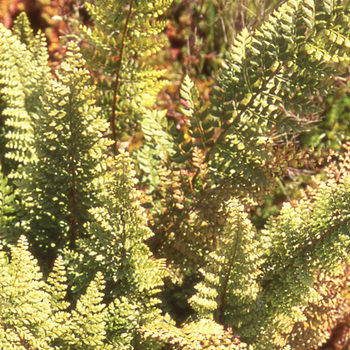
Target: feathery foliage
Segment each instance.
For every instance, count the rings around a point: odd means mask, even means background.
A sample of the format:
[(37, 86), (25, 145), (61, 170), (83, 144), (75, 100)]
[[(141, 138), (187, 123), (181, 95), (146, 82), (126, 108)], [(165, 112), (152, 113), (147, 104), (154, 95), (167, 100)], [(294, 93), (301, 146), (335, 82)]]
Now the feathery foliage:
[(13, 34), (0, 24), (0, 63), (0, 97), (2, 108), (3, 123), (6, 128), (1, 139), (1, 149), (0, 154), (3, 164), (6, 173), (10, 173), (10, 177), (15, 179), (23, 177), (23, 166), (27, 164), (35, 161), (33, 119), (35, 119), (40, 107), (40, 102), (39, 98), (44, 92), (48, 77), (49, 71), (47, 63), (48, 56), (44, 36), (40, 33), (34, 36), (27, 18), (23, 12), (17, 19), (14, 25)]
[(76, 252), (71, 252), (70, 270), (75, 274), (75, 292), (98, 271), (102, 271), (107, 282), (106, 295), (112, 301), (109, 307), (109, 311), (112, 318), (109, 324), (113, 344), (119, 347), (128, 346), (128, 340), (132, 343), (137, 342), (138, 335), (137, 330), (143, 325), (160, 318), (160, 310), (156, 307), (159, 303), (157, 296), (163, 284), (163, 279), (166, 275), (165, 265), (163, 261), (153, 259), (150, 251), (145, 242), (152, 234), (146, 223), (144, 212), (139, 203), (139, 195), (135, 188), (135, 172), (130, 162), (130, 158), (123, 152), (116, 157), (107, 159), (108, 170), (100, 177), (98, 201), (100, 206), (91, 208), (90, 212), (93, 218), (86, 229), (88, 236), (79, 240)]
[(222, 326), (211, 320), (206, 319), (202, 319), (197, 322), (193, 322), (186, 324), (180, 329), (170, 325), (164, 324), (157, 324), (152, 327), (144, 327), (142, 330), (144, 336), (156, 339), (161, 343), (167, 344), (169, 349), (197, 350), (204, 349), (212, 350), (216, 349), (239, 350), (248, 348), (246, 344), (241, 342), (238, 337), (235, 337), (230, 329), (227, 330)]
[(158, 36), (165, 27), (166, 22), (157, 18), (167, 10), (172, 0), (157, 0), (147, 1), (119, 0), (117, 1), (95, 1), (94, 3), (86, 2), (86, 6), (95, 26), (93, 30), (86, 27), (82, 27), (84, 33), (92, 47), (93, 54), (92, 59), (93, 66), (100, 81), (99, 86), (101, 93), (100, 103), (104, 106), (105, 118), (110, 121), (113, 141), (124, 141), (136, 131), (138, 126), (148, 125), (143, 115), (150, 112), (155, 120), (158, 113), (149, 109), (155, 103), (157, 95), (166, 82), (160, 79), (164, 71), (156, 70), (145, 62), (150, 56), (160, 51), (165, 44), (165, 38)]
[(95, 28), (82, 27), (82, 31), (89, 44), (88, 50), (84, 51), (89, 62), (94, 70), (98, 83), (99, 103), (102, 107), (103, 114), (110, 123), (110, 130), (114, 144), (113, 150), (116, 155), (119, 149), (127, 147), (131, 148), (136, 147), (132, 143), (134, 138), (143, 138), (142, 146), (136, 149), (133, 156), (137, 161), (141, 181), (149, 186), (150, 191), (154, 191), (159, 182), (157, 170), (160, 161), (167, 158), (172, 146), (169, 142), (169, 136), (163, 131), (166, 127), (165, 111), (158, 111), (152, 108), (160, 91), (167, 83), (162, 77), (166, 71), (156, 69), (147, 62), (166, 45), (166, 38), (160, 35), (167, 22), (158, 18), (165, 13), (173, 0), (114, 0), (109, 2), (102, 1), (86, 2), (86, 8), (91, 17)]
[(32, 235), (37, 247), (43, 253), (52, 247), (56, 250), (62, 249), (68, 245), (72, 248), (80, 235), (84, 235), (84, 225), (88, 220), (90, 215), (88, 211), (94, 202), (96, 190), (92, 187), (92, 180), (99, 175), (105, 152), (109, 142), (102, 136), (108, 125), (98, 114), (99, 110), (94, 104), (93, 93), (95, 89), (88, 84), (89, 76), (77, 47), (71, 44), (66, 59), (62, 63), (60, 68), (56, 73), (58, 79), (52, 79), (48, 84), (45, 96), (42, 97), (42, 108), (35, 121), (34, 128), (36, 134), (41, 136), (35, 138), (34, 146), (36, 157), (41, 160), (25, 168), (30, 178), (19, 183), (24, 209), (23, 225), (28, 233)]
[[(209, 256), (203, 271), (205, 279), (196, 286), (197, 293), (190, 300), (199, 317), (209, 317), (234, 328), (248, 343), (255, 344), (255, 349), (278, 349), (293, 344), (293, 349), (306, 348), (308, 344), (321, 345), (325, 339), (328, 323), (346, 316), (346, 305), (342, 305), (332, 317), (330, 311), (338, 302), (347, 303), (344, 299), (347, 276), (343, 270), (348, 262), (349, 236), (349, 174), (341, 172), (349, 168), (349, 150), (339, 172), (335, 168), (329, 172), (329, 178), (326, 182), (315, 179), (313, 187), (308, 188), (301, 200), (292, 204), (286, 202), (277, 218), (272, 218), (260, 237), (254, 237), (254, 231), (250, 223), (234, 211), (232, 213), (236, 221), (235, 229), (230, 233), (236, 237), (228, 241), (232, 244), (225, 245), (225, 236), (218, 241), (218, 246)], [(318, 312), (324, 315), (328, 310), (327, 322), (311, 315), (321, 301), (323, 306)], [(330, 290), (334, 290), (333, 305), (329, 303)], [(315, 338), (309, 338), (311, 333)], [(239, 234), (242, 238), (238, 241)]]
[(13, 190), (11, 186), (9, 186), (7, 177), (2, 173), (2, 170), (0, 166), (0, 226), (3, 236), (6, 236), (5, 231), (14, 224), (15, 214), (15, 207), (14, 200), (15, 196)]
[(259, 246), (255, 231), (252, 225), (249, 221), (242, 205), (239, 204), (237, 200), (233, 200), (224, 203), (223, 216), (226, 218), (221, 235), (217, 237), (216, 245), (214, 251), (208, 254), (206, 265), (201, 271), (204, 276), (205, 280), (196, 285), (197, 293), (189, 300), (199, 317), (212, 318), (237, 330), (241, 328), (246, 332), (253, 332), (247, 329), (252, 325), (252, 319), (249, 317), (257, 307), (257, 298), (260, 291), (260, 287), (257, 281), (261, 273), (260, 269), (262, 250)]
[[(198, 232), (206, 221), (207, 234), (200, 234), (205, 249), (211, 249), (212, 236), (217, 234), (221, 229), (214, 217), (224, 201), (228, 200), (231, 195), (246, 196), (260, 199), (265, 189), (270, 190), (276, 185), (275, 178), (285, 176), (290, 166), (297, 167), (308, 161), (307, 153), (299, 152), (293, 141), (296, 135), (307, 128), (320, 112), (320, 99), (336, 89), (332, 79), (348, 60), (348, 43), (345, 32), (349, 26), (347, 8), (344, 12), (345, 3), (337, 3), (289, 0), (273, 12), (261, 27), (251, 34), (245, 29), (237, 36), (227, 59), (217, 78), (210, 104), (201, 101), (192, 82), (186, 76), (181, 88), (182, 108), (187, 127), (174, 135), (174, 155), (170, 158), (175, 162), (167, 169), (173, 171), (178, 167), (181, 175), (182, 209), (177, 211), (178, 196), (174, 194), (172, 202), (175, 207), (175, 215), (165, 210), (156, 217), (154, 228), (160, 241), (154, 243), (154, 248), (174, 252), (169, 258), (178, 263), (184, 260), (187, 269), (187, 258), (193, 258), (193, 265), (200, 259), (203, 252), (194, 242), (198, 242)], [(207, 170), (204, 179), (199, 168), (193, 161), (199, 148), (202, 152)], [(180, 246), (191, 247), (184, 253), (179, 250)], [(163, 247), (173, 245), (175, 251)], [(193, 246), (196, 253), (188, 254)], [(192, 217), (200, 217), (194, 224)], [(161, 187), (168, 186), (166, 181)]]
[(203, 117), (203, 107), (194, 104), (192, 100), (197, 100), (191, 84), (186, 77), (182, 86), (182, 96), (187, 106), (186, 117), (198, 116), (190, 125), (190, 138), (186, 138), (182, 145), (187, 154), (191, 154), (190, 142), (205, 149), (213, 177), (221, 182), (230, 182), (234, 189), (258, 190), (268, 184), (273, 174), (279, 174), (282, 170), (276, 155), (276, 146), (304, 128), (315, 116), (319, 109), (319, 96), (331, 93), (335, 87), (331, 77), (335, 75), (340, 66), (333, 63), (348, 61), (349, 42), (345, 34), (349, 25), (348, 16), (340, 3), (324, 1), (295, 1), (291, 0), (286, 2), (273, 12), (262, 26), (251, 34), (245, 29), (238, 35), (231, 49), (230, 54), (217, 78), (211, 105)]
[[(287, 0), (266, 19), (260, 28), (251, 33), (245, 28), (238, 34), (217, 78), (210, 101), (205, 101), (189, 76), (185, 75), (179, 92), (183, 126), (167, 126), (166, 112), (155, 106), (157, 95), (165, 84), (162, 70), (155, 69), (151, 63), (166, 41), (161, 34), (167, 22), (159, 19), (170, 6), (170, 0), (95, 0), (85, 4), (94, 25), (82, 27), (83, 49), (70, 42), (65, 58), (51, 77), (42, 33), (34, 35), (24, 14), (20, 14), (11, 32), (0, 25), (0, 155), (4, 170), (0, 172), (0, 232), (4, 246), (0, 251), (0, 342), (4, 349), (179, 349), (316, 349), (330, 341), (332, 329), (349, 321), (349, 291), (350, 145), (345, 145), (337, 163), (331, 159), (322, 176), (314, 176), (298, 199), (285, 201), (278, 216), (270, 218), (262, 231), (256, 228), (248, 216), (256, 198), (260, 200), (290, 168), (302, 165), (309, 151), (301, 152), (296, 144), (296, 135), (310, 127), (322, 110), (322, 101), (337, 89), (336, 76), (344, 73), (349, 60), (349, 3), (341, 0)], [(131, 140), (141, 134), (141, 146), (136, 149)], [(87, 62), (94, 68), (93, 78), (86, 67)], [(131, 156), (122, 149), (127, 145)]]
[(22, 235), (15, 247), (11, 248), (11, 261), (2, 250), (0, 271), (1, 285), (0, 289), (1, 299), (1, 319), (0, 338), (3, 349), (26, 349), (30, 348), (51, 349), (102, 349), (111, 349), (106, 340), (106, 310), (102, 301), (103, 279), (101, 273), (96, 275), (95, 279), (90, 284), (85, 294), (81, 295), (74, 310), (68, 311), (69, 304), (64, 301), (67, 286), (62, 257), (57, 259), (52, 272), (46, 283), (44, 280), (36, 261), (28, 250), (28, 242)]

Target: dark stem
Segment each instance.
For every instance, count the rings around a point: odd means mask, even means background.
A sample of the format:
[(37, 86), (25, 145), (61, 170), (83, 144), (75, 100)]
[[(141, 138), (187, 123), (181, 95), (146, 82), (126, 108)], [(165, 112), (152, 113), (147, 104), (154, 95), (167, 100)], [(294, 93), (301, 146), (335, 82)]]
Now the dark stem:
[(222, 289), (223, 291), (220, 300), (221, 303), (219, 308), (218, 321), (220, 324), (224, 324), (225, 309), (227, 292), (228, 283), (231, 278), (230, 277), (236, 257), (238, 249), (240, 229), (240, 222), (238, 218), (238, 225), (236, 233), (236, 239), (235, 244), (233, 248), (233, 253), (230, 260), (229, 268), (226, 274)]
[(72, 177), (70, 185), (69, 212), (70, 212), (69, 223), (69, 248), (73, 250), (75, 249), (76, 240), (78, 235), (78, 227), (75, 216), (77, 211), (77, 187), (76, 189), (77, 183), (77, 171), (75, 161), (76, 149), (73, 120), (72, 112), (72, 97), (73, 93), (71, 93), (69, 100), (70, 128), (71, 139), (70, 143), (71, 149), (71, 153), (69, 159), (70, 164), (69, 165), (69, 170)]
[(110, 122), (113, 140), (114, 142), (113, 148), (116, 155), (118, 153), (117, 142), (117, 128), (116, 124), (117, 118), (118, 112), (117, 114), (118, 93), (120, 85), (120, 71), (124, 53), (125, 47), (125, 39), (127, 34), (129, 21), (132, 13), (133, 0), (130, 0), (129, 11), (127, 16), (123, 33), (120, 52), (115, 73), (115, 81), (113, 93), (112, 111), (111, 122)]

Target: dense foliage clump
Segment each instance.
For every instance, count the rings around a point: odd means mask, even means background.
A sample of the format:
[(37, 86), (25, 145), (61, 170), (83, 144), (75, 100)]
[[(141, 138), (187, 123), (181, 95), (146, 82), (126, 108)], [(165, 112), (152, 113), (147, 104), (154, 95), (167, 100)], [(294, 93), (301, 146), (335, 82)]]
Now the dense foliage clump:
[[(202, 1), (201, 5), (165, 0), (96, 0), (77, 3), (84, 8), (85, 24), (79, 26), (73, 14), (64, 28), (71, 32), (62, 38), (65, 54), (54, 64), (50, 63), (44, 34), (34, 33), (24, 12), (19, 15), (10, 30), (0, 23), (0, 232), (2, 241), (0, 252), (0, 343), (3, 349), (243, 349), (345, 349), (350, 337), (347, 326), (350, 313), (349, 283), (350, 219), (350, 147), (347, 141), (348, 88), (346, 75), (350, 54), (350, 7), (346, 0), (288, 0), (265, 16), (274, 1), (252, 2), (250, 10), (264, 15), (254, 22), (238, 3)], [(180, 20), (185, 8), (193, 14), (187, 45), (175, 46), (176, 32), (185, 23)], [(169, 36), (173, 58), (179, 56), (172, 69), (161, 50), (167, 45)], [(204, 44), (219, 54), (210, 63), (202, 59)], [(218, 28), (217, 15), (224, 41), (216, 47), (212, 28)], [(206, 16), (213, 21), (211, 26), (194, 23)], [(173, 115), (165, 107), (167, 98), (173, 99)], [(179, 61), (185, 71), (178, 85)], [(234, 23), (227, 16), (237, 11)], [(215, 72), (215, 83), (208, 76)]]

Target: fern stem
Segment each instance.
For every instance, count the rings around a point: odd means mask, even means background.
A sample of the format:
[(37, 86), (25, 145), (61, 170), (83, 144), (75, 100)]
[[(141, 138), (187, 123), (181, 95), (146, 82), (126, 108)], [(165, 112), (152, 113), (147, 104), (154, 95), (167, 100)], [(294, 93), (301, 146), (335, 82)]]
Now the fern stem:
[(231, 274), (236, 257), (238, 249), (240, 229), (240, 222), (238, 219), (238, 227), (236, 233), (236, 240), (233, 249), (233, 254), (231, 255), (230, 264), (227, 272), (225, 277), (224, 284), (222, 290), (223, 291), (220, 300), (221, 298), (221, 304), (219, 308), (218, 322), (222, 324), (224, 324), (224, 319), (226, 307), (226, 300), (228, 284), (230, 280)]
[[(73, 250), (75, 246), (78, 235), (78, 226), (76, 221), (77, 203), (77, 173), (75, 156), (77, 152), (74, 137), (74, 127), (72, 118), (73, 114), (72, 106), (73, 102), (72, 95), (69, 95), (69, 113), (70, 117), (69, 121), (70, 137), (70, 146), (71, 146), (69, 158), (69, 170), (71, 177), (70, 187), (69, 208), (70, 213), (69, 214), (69, 248)], [(72, 86), (71, 89), (75, 89)]]
[(121, 46), (119, 57), (115, 73), (115, 83), (113, 93), (112, 111), (111, 124), (111, 130), (114, 143), (113, 148), (116, 155), (118, 153), (117, 142), (117, 129), (116, 125), (117, 115), (117, 108), (116, 108), (118, 101), (118, 93), (120, 85), (120, 71), (124, 53), (125, 47), (125, 39), (127, 34), (129, 21), (131, 17), (132, 12), (133, 0), (130, 0), (128, 14), (126, 20), (122, 37)]

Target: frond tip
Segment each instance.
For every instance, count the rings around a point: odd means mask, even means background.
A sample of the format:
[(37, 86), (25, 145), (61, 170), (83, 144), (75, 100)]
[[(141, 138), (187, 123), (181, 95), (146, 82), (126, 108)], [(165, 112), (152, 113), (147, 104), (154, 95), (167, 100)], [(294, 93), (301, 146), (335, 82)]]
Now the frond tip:
[(156, 339), (161, 343), (170, 347), (170, 349), (177, 350), (200, 350), (205, 349), (212, 350), (216, 349), (231, 350), (239, 350), (248, 349), (247, 345), (234, 336), (231, 329), (226, 329), (222, 326), (211, 320), (206, 319), (202, 319), (198, 321), (185, 324), (181, 329), (169, 324), (161, 324), (157, 323), (153, 325), (149, 325), (142, 328), (141, 331), (142, 335), (147, 339)]

